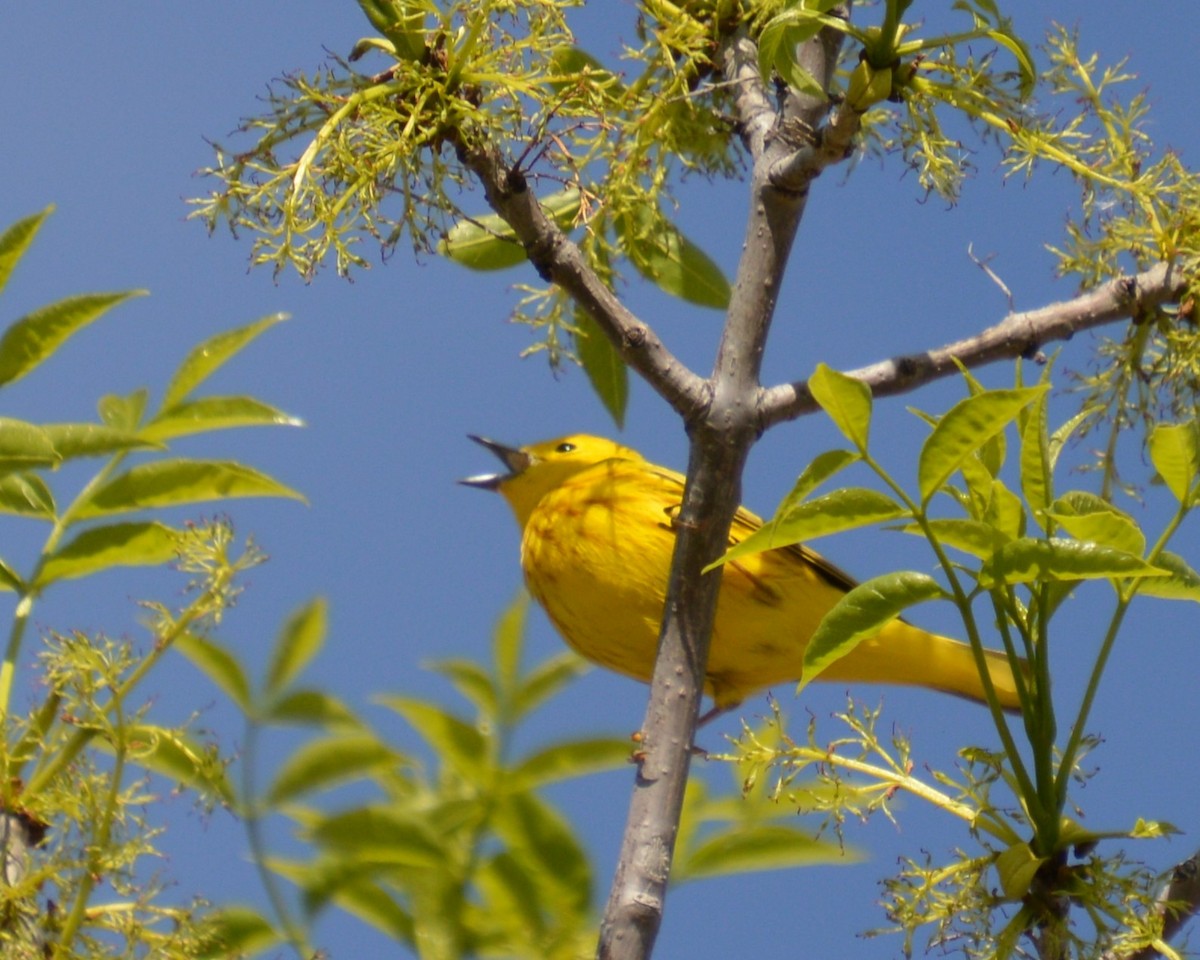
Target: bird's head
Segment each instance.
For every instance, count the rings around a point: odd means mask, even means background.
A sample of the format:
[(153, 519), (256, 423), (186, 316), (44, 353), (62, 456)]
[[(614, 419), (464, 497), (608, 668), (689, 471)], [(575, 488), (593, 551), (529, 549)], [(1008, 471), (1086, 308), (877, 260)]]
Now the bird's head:
[(609, 439), (583, 434), (576, 434), (521, 447), (512, 447), (477, 435), (469, 435), (471, 439), (490, 450), (507, 467), (507, 472), (475, 475), (458, 481), (465, 485), (500, 492), (509, 503), (522, 527), (542, 497), (572, 476), (597, 464), (612, 459), (642, 460), (640, 454)]

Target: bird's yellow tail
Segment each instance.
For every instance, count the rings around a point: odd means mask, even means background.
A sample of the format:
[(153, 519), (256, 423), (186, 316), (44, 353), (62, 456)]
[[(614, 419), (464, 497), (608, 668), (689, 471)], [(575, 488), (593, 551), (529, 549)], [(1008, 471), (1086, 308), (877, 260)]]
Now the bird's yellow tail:
[[(929, 633), (902, 621), (893, 621), (876, 636), (862, 642), (851, 652), (831, 665), (819, 677), (827, 681), (862, 681), (925, 686), (981, 702), (987, 701), (983, 685), (970, 645)], [(1021, 709), (1016, 681), (1005, 653), (986, 649), (985, 657), (989, 675), (1001, 706), (1006, 710), (1015, 711)], [(1021, 671), (1026, 672), (1027, 664), (1021, 660)]]

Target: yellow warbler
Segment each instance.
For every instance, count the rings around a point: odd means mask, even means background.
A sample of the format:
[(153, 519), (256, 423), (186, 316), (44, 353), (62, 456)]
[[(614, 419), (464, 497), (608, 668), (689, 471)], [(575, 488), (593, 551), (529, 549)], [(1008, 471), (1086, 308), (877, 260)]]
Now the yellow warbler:
[[(501, 459), (510, 472), (469, 477), (463, 484), (501, 492), (522, 527), (521, 560), (527, 586), (571, 648), (598, 664), (648, 683), (653, 669), (674, 541), (673, 517), (682, 500), (684, 478), (678, 473), (650, 463), (634, 450), (601, 437), (575, 435), (519, 448), (472, 436)], [(721, 710), (764, 688), (801, 679), (804, 649), (825, 614), (856, 581), (806, 546), (788, 546), (737, 559), (724, 566), (704, 688)], [(819, 680), (919, 685), (981, 701), (986, 698), (970, 646), (895, 620), (823, 671)], [(1010, 665), (1002, 653), (987, 651), (988, 670), (1002, 707), (1016, 710), (1019, 702)], [(741, 507), (733, 520), (729, 544), (739, 542), (763, 525), (761, 519)]]

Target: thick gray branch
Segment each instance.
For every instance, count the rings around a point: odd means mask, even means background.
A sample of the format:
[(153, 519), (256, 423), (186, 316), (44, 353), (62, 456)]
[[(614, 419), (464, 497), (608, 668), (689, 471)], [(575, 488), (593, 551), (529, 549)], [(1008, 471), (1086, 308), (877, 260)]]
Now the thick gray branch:
[(563, 289), (593, 317), (617, 348), (625, 362), (638, 373), (685, 419), (694, 416), (707, 400), (707, 387), (704, 380), (686, 368), (666, 347), (651, 328), (630, 312), (589, 266), (578, 247), (547, 217), (520, 171), (510, 170), (492, 148), (462, 150), (462, 159), (482, 183), (489, 204), (512, 228), (541, 277)]
[[(622, 847), (601, 928), (598, 956), (605, 960), (642, 960), (650, 955), (661, 921), (689, 766), (691, 744), (704, 687), (709, 645), (720, 583), (720, 572), (702, 575), (703, 567), (722, 552), (740, 497), (740, 480), (745, 459), (757, 436), (756, 409), (762, 355), (790, 251), (804, 207), (806, 192), (778, 188), (767, 175), (777, 159), (808, 139), (828, 108), (828, 98), (788, 95), (775, 125), (767, 130), (761, 82), (753, 65), (752, 49), (737, 40), (723, 62), (742, 86), (737, 101), (753, 161), (749, 208), (743, 248), (704, 409), (684, 418), (691, 438), (687, 483), (676, 523), (676, 538), (657, 656), (644, 723), (639, 775), (631, 801)], [(827, 30), (800, 50), (800, 60), (812, 75), (828, 85), (835, 65), (841, 33)]]
[[(1000, 360), (1035, 356), (1043, 344), (1070, 339), (1076, 333), (1120, 320), (1134, 318), (1158, 306), (1178, 299), (1187, 285), (1181, 270), (1175, 265), (1163, 263), (1139, 274), (1110, 281), (1073, 299), (1029, 311), (1010, 314), (999, 323), (977, 335), (923, 353), (900, 356), (847, 372), (868, 385), (876, 397), (905, 393), (934, 380), (957, 372), (956, 360), (968, 367), (976, 367)], [(759, 402), (761, 429), (813, 412), (818, 408), (804, 380), (764, 389)]]

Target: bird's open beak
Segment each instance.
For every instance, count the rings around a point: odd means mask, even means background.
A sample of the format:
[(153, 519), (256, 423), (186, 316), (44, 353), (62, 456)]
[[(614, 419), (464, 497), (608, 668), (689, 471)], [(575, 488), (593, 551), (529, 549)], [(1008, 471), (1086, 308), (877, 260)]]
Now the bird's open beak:
[(530, 455), (520, 450), (477, 435), (468, 435), (470, 439), (485, 447), (501, 460), (507, 469), (508, 473), (482, 474), (462, 479), (458, 482), (465, 485), (488, 490), (496, 490), (502, 482), (520, 473), (530, 465), (532, 459)]

